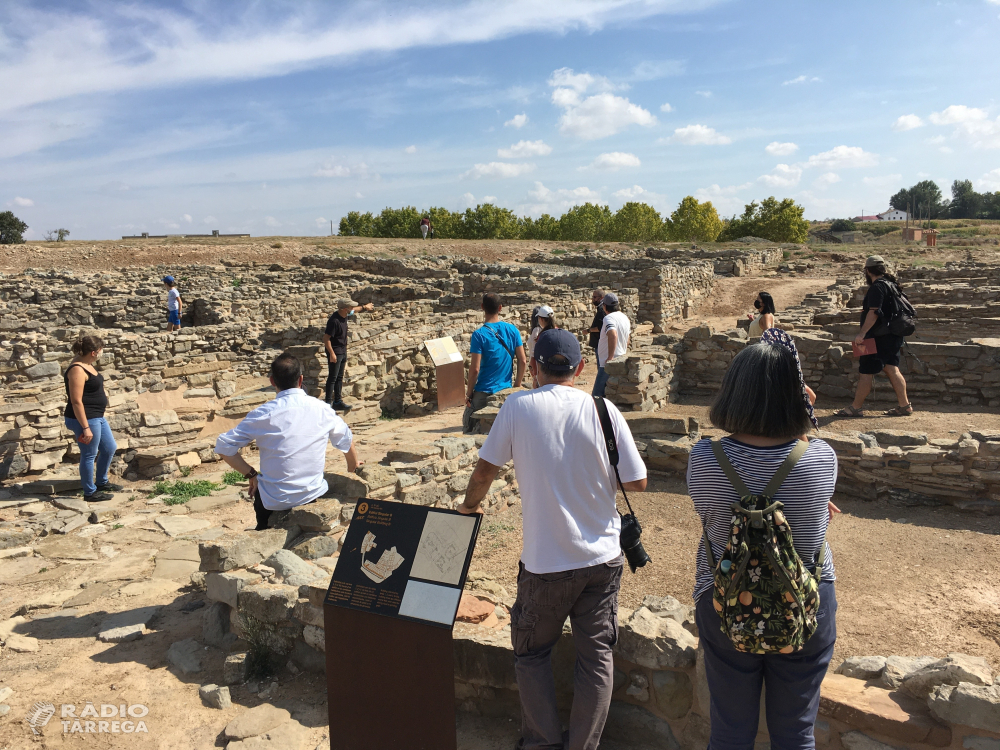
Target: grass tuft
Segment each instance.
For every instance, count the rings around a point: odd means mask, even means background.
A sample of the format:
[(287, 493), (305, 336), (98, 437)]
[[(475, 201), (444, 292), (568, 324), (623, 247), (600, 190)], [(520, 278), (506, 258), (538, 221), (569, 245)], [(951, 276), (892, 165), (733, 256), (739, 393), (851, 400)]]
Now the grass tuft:
[(164, 500), (165, 505), (175, 505), (184, 504), (194, 497), (210, 495), (211, 492), (221, 488), (218, 484), (206, 480), (184, 481), (179, 480), (172, 483), (168, 481), (157, 482), (148, 496), (153, 497), (164, 495), (169, 495)]
[(230, 470), (225, 472), (222, 478), (223, 484), (231, 486), (246, 481), (243, 475), (239, 472), (235, 470)]

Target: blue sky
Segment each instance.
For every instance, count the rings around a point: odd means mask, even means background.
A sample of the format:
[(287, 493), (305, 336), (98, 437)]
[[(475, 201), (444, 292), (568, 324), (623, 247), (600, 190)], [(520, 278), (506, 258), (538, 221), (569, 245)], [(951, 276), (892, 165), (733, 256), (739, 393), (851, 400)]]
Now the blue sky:
[(8, 2), (0, 10), (0, 210), (12, 210), (30, 225), (29, 240), (62, 226), (76, 239), (103, 239), (144, 231), (155, 233), (234, 231), (263, 235), (322, 235), (350, 209), (378, 211), (386, 205), (443, 206), (456, 211), (486, 200), (535, 216), (589, 200), (617, 206), (639, 199), (668, 214), (686, 194), (712, 200), (725, 217), (753, 199), (793, 197), (813, 220), (884, 210), (892, 193), (921, 179), (935, 179), (947, 196), (953, 179), (971, 179), (979, 190), (1000, 190), (1000, 0), (819, 3), (735, 0), (486, 0), (424, 4), (368, 2), (48, 2)]

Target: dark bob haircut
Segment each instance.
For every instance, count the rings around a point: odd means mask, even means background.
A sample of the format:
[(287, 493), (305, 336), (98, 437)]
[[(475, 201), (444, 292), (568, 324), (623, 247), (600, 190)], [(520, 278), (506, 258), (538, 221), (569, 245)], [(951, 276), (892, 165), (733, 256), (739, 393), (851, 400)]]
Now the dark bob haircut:
[(714, 426), (731, 434), (739, 433), (774, 439), (796, 439), (812, 430), (812, 425), (805, 405), (794, 355), (782, 346), (758, 343), (748, 346), (735, 357), (725, 374), (721, 387), (710, 408), (709, 417)]
[(293, 355), (287, 351), (280, 354), (272, 363), (270, 370), (270, 374), (274, 380), (275, 385), (278, 390), (285, 390), (299, 387), (299, 380), (302, 375), (302, 369), (299, 360)]
[(761, 314), (767, 313), (774, 315), (776, 312), (775, 306), (772, 295), (769, 293), (761, 290), (758, 295), (762, 303), (761, 309), (760, 310)]

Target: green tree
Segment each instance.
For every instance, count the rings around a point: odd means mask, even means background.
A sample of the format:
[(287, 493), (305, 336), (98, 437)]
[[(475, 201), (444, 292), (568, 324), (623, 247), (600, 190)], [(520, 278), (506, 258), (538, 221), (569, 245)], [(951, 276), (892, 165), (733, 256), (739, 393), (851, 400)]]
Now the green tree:
[(954, 180), (952, 187), (952, 197), (949, 207), (949, 215), (953, 218), (959, 219), (970, 218), (979, 218), (983, 196), (976, 192), (970, 180)]
[(561, 240), (559, 220), (546, 213), (536, 219), (526, 216), (523, 220), (522, 238), (534, 240)]
[(809, 223), (803, 219), (804, 208), (795, 204), (792, 199), (785, 199), (779, 202), (773, 196), (764, 200), (759, 204), (755, 201), (746, 205), (743, 214), (728, 221), (718, 239), (722, 241), (732, 241), (744, 236), (755, 236), (774, 242), (790, 243), (807, 241)]
[(559, 220), (559, 234), (561, 240), (568, 241), (599, 242), (606, 241), (612, 229), (613, 216), (607, 205), (598, 205), (588, 202), (582, 205), (574, 206), (561, 216)]
[(924, 180), (907, 189), (902, 189), (890, 198), (890, 205), (897, 210), (905, 211), (910, 210), (914, 217), (944, 218), (949, 210), (948, 202), (943, 199), (939, 186), (931, 180)]
[(522, 229), (521, 220), (510, 210), (487, 203), (477, 205), (475, 209), (467, 208), (462, 217), (463, 237), (470, 239), (515, 239), (520, 238)]
[(19, 244), (24, 243), (23, 234), (28, 228), (27, 224), (20, 220), (10, 211), (0, 212), (0, 244)]
[(445, 208), (441, 207), (432, 207), (422, 214), (428, 216), (432, 224), (435, 238), (447, 238), (452, 239), (459, 238), (463, 238), (462, 231), (462, 214), (452, 212)]
[(990, 219), (1000, 219), (1000, 190), (992, 193), (987, 193), (981, 194), (981, 208), (980, 212), (981, 218)]
[(371, 212), (367, 212), (363, 214), (357, 211), (351, 211), (345, 216), (340, 219), (338, 233), (341, 236), (356, 236), (371, 237), (375, 236), (375, 221)]
[(639, 202), (627, 202), (614, 214), (608, 239), (612, 241), (644, 243), (661, 239), (663, 231), (663, 222), (658, 212), (652, 207), (647, 204)]
[(375, 231), (374, 236), (392, 238), (421, 238), (419, 226), (421, 215), (414, 206), (406, 206), (398, 209), (387, 207), (374, 219)]
[(832, 232), (844, 232), (855, 231), (857, 228), (856, 223), (849, 219), (837, 219), (832, 224), (830, 228)]
[(666, 236), (673, 241), (701, 241), (706, 242), (715, 241), (723, 229), (723, 225), (713, 204), (709, 201), (701, 203), (692, 196), (687, 196), (680, 203), (667, 222), (665, 229)]

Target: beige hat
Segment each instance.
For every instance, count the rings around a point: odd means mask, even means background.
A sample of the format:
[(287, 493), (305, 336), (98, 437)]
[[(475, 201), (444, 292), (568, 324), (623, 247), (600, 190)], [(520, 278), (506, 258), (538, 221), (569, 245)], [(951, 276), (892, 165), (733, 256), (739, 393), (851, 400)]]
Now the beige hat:
[(881, 257), (883, 256), (875, 255), (867, 257), (864, 268), (869, 268), (878, 265), (885, 265), (885, 260)]
[(338, 310), (342, 309), (358, 307), (357, 303), (349, 299), (339, 299), (337, 302), (337, 306)]

